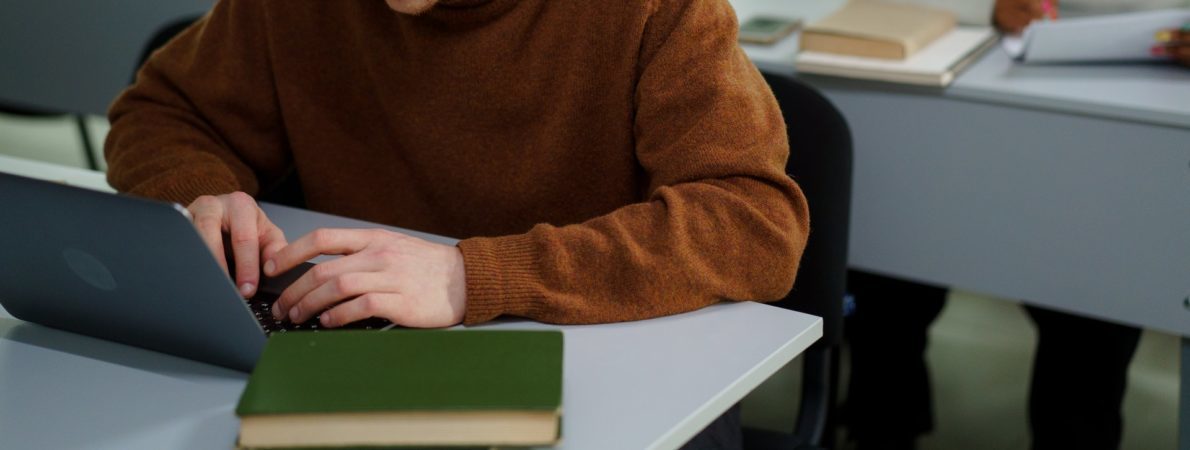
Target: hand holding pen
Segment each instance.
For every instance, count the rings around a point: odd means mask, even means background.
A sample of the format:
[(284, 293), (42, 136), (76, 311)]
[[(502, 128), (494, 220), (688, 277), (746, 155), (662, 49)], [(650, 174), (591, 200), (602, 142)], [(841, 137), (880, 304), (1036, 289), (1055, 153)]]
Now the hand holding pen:
[(1058, 0), (996, 0), (993, 12), (993, 22), (1000, 31), (1012, 34), (1020, 33), (1028, 25), (1035, 20), (1053, 20), (1058, 18)]
[(1190, 67), (1190, 21), (1178, 29), (1160, 30), (1155, 37), (1157, 44), (1152, 47), (1151, 51), (1154, 56), (1166, 56), (1176, 61), (1185, 66)]

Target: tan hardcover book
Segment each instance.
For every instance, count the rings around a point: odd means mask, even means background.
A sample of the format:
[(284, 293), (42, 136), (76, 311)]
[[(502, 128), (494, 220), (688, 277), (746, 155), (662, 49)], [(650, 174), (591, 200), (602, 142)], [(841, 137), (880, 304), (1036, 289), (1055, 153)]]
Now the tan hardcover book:
[(807, 27), (801, 36), (801, 48), (806, 51), (895, 60), (905, 59), (956, 27), (956, 19), (951, 12), (935, 8), (870, 0), (853, 0), (832, 15)]

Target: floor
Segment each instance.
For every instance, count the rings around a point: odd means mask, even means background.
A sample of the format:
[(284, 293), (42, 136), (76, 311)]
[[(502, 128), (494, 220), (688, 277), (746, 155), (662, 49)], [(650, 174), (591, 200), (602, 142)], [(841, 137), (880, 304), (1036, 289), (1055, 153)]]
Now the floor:
[[(962, 449), (1027, 449), (1028, 443), (1025, 404), (1035, 333), (1023, 311), (1016, 303), (965, 292), (955, 292), (932, 329), (928, 358), (933, 381), (937, 422), (935, 431), (919, 440), (921, 450)], [(1125, 400), (1125, 429), (1123, 449), (1150, 450), (1174, 449), (1176, 440), (1176, 413), (1178, 393), (1178, 339), (1170, 335), (1148, 331), (1144, 335), (1130, 371), (1129, 385)], [(0, 114), (0, 153), (79, 167), (85, 166), (76, 123), (70, 118), (29, 118)], [(790, 429), (794, 420), (792, 405), (797, 402), (799, 361), (794, 361), (744, 400), (744, 422), (755, 426), (773, 429)], [(100, 149), (108, 127), (103, 117), (89, 117), (86, 121), (95, 148)], [(843, 378), (849, 373), (844, 363)], [(848, 448), (844, 439), (840, 448)]]
[[(55, 163), (75, 167), (87, 167), (87, 159), (82, 150), (82, 140), (77, 123), (72, 116), (29, 117), (0, 113), (0, 154)], [(100, 170), (106, 168), (101, 152), (103, 140), (110, 128), (105, 118), (98, 116), (86, 116), (84, 119)]]
[[(950, 300), (931, 330), (927, 359), (933, 381), (936, 422), (935, 431), (918, 440), (920, 450), (974, 450), (1027, 449), (1029, 444), (1026, 416), (1026, 398), (1036, 336), (1032, 324), (1021, 307), (1013, 302), (966, 292), (952, 292)], [(1125, 426), (1122, 449), (1149, 450), (1175, 449), (1177, 436), (1177, 419), (1179, 338), (1168, 334), (1145, 331), (1130, 369), (1124, 408)], [(795, 418), (788, 406), (797, 395), (797, 369), (796, 361), (746, 398), (744, 405), (744, 423), (759, 427), (778, 430), (789, 429)], [(840, 449), (850, 449), (844, 433), (840, 433)], [(845, 387), (848, 370), (845, 363), (842, 368)]]

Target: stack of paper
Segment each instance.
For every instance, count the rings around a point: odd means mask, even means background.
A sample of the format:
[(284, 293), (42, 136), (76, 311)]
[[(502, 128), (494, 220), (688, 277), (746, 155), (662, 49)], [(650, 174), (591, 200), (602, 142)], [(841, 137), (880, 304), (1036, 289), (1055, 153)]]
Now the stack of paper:
[(953, 80), (956, 74), (995, 43), (995, 34), (990, 27), (969, 27), (959, 26), (902, 61), (841, 55), (809, 51), (803, 51), (797, 56), (796, 67), (798, 72), (877, 80), (929, 86), (946, 86)]
[(1003, 40), (1004, 49), (1016, 59), (1026, 62), (1083, 62), (1106, 61), (1138, 61), (1160, 59), (1165, 57), (1151, 55), (1150, 48), (1155, 44), (1154, 34), (1162, 29), (1179, 28), (1190, 21), (1190, 9), (1168, 9), (1079, 18), (1075, 18), (1036, 22), (1029, 26), (1021, 36), (1007, 37)]

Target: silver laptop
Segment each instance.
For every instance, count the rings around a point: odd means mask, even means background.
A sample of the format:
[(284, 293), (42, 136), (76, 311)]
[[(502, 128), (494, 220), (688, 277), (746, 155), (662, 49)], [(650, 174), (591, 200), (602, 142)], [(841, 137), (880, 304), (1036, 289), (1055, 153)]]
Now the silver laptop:
[[(258, 293), (249, 301), (244, 300), (197, 233), (180, 205), (71, 187), (60, 184), (0, 173), (0, 303), (11, 315), (26, 321), (244, 371), (252, 371), (270, 333), (319, 331), (316, 319), (301, 325), (273, 320), (270, 311), (272, 302), (288, 284), (312, 265), (306, 265), (274, 279), (263, 279)], [(387, 329), (392, 324), (380, 318), (353, 323), (353, 328)]]

